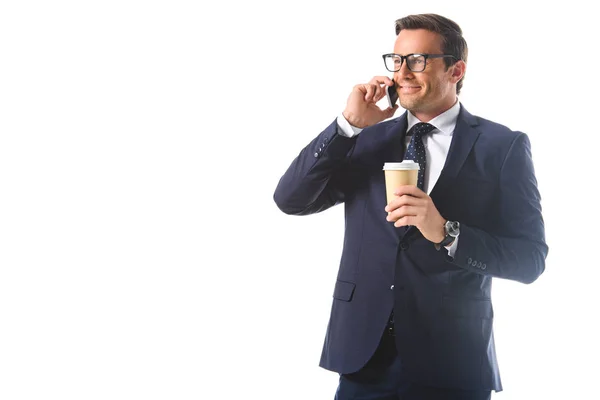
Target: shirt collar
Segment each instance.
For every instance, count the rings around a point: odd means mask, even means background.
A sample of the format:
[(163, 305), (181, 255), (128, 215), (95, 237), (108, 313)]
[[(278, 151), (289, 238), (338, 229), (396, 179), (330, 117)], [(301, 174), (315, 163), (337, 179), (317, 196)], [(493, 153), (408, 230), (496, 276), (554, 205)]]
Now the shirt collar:
[[(460, 110), (460, 103), (457, 99), (452, 107), (441, 114), (432, 119), (429, 124), (433, 125), (436, 129), (431, 132), (433, 133), (440, 133), (448, 136), (452, 136), (456, 126), (458, 117)], [(422, 122), (409, 111), (407, 114), (407, 131), (411, 129), (415, 125), (420, 122)]]

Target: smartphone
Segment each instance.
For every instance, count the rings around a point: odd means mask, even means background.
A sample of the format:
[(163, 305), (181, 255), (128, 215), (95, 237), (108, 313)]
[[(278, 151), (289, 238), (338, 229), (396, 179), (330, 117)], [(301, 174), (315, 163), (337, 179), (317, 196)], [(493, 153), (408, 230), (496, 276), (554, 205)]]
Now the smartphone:
[(393, 108), (398, 100), (398, 95), (396, 89), (396, 83), (394, 82), (393, 86), (388, 86), (386, 92), (389, 105), (390, 108)]

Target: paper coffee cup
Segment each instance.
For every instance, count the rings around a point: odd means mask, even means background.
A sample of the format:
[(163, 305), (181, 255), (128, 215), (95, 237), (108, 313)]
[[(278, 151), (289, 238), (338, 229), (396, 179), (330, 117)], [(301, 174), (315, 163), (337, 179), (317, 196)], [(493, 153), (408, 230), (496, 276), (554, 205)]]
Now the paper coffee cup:
[(405, 160), (400, 163), (396, 162), (385, 162), (383, 169), (385, 174), (385, 178), (387, 202), (388, 204), (394, 199), (394, 191), (398, 189), (399, 186), (408, 185), (412, 185), (417, 186), (418, 178), (419, 164), (411, 160)]

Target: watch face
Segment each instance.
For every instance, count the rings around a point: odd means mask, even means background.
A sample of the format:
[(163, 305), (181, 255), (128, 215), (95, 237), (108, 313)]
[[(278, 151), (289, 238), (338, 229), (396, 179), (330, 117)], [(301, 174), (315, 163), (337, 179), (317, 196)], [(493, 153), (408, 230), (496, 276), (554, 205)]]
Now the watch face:
[(448, 221), (448, 223), (446, 225), (447, 231), (450, 236), (456, 237), (459, 233), (459, 222), (455, 221)]

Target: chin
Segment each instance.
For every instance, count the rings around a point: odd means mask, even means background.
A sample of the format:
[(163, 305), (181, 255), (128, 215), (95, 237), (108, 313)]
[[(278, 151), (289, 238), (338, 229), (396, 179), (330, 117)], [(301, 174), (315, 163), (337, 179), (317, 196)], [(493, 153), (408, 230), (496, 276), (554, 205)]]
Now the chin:
[(419, 108), (420, 102), (416, 99), (402, 99), (402, 97), (399, 101), (402, 108), (406, 110), (413, 111), (417, 110)]

